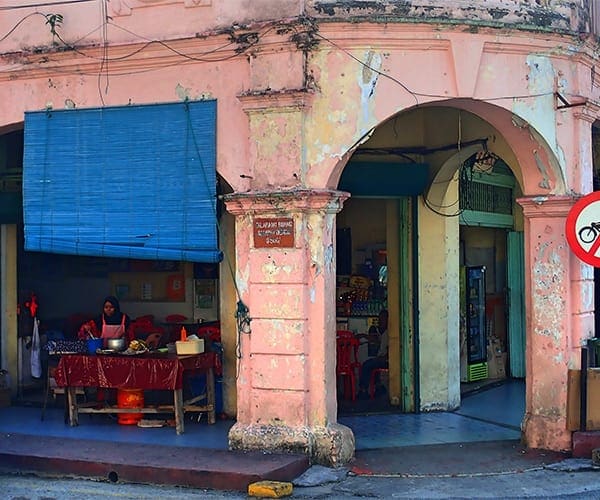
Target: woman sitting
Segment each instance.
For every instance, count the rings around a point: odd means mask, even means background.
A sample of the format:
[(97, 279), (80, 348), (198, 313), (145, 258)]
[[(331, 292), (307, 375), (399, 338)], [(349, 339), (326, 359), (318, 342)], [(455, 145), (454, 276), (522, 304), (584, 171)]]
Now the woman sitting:
[(110, 338), (119, 338), (124, 337), (127, 343), (133, 339), (133, 333), (130, 328), (131, 322), (129, 316), (121, 311), (119, 302), (117, 298), (113, 296), (108, 296), (104, 299), (103, 306), (103, 313), (97, 318), (88, 322), (83, 324), (78, 333), (79, 339), (87, 339), (92, 337), (105, 339), (104, 342), (106, 348), (106, 340)]

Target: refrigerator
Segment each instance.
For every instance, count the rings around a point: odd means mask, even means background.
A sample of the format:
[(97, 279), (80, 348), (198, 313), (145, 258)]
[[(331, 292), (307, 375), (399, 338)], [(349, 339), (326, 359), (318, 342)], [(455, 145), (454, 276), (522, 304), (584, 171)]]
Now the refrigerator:
[(485, 304), (486, 285), (485, 280), (485, 266), (475, 266), (471, 267), (467, 267), (465, 273), (465, 289), (466, 293), (465, 300), (467, 368), (467, 382), (480, 380), (488, 378), (487, 354), (487, 336), (486, 327)]

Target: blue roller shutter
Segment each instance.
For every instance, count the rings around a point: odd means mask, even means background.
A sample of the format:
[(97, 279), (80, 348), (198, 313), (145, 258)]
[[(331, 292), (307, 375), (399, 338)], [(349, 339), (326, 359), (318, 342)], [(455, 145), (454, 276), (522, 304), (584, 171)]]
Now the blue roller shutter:
[(216, 200), (216, 100), (165, 104), (33, 112), (25, 113), (23, 177), (23, 201), (26, 250), (80, 255), (201, 262), (218, 262), (221, 258), (217, 240)]

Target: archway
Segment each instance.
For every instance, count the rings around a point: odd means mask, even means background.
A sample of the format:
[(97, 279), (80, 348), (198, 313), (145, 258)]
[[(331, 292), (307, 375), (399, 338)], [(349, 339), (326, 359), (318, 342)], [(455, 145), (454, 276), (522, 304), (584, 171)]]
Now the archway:
[[(512, 222), (502, 228), (487, 231), (505, 232), (510, 229), (522, 234), (524, 226), (521, 211), (515, 200), (524, 193), (533, 194), (561, 192), (565, 184), (557, 160), (540, 136), (507, 110), (488, 104), (465, 100), (457, 100), (430, 104), (398, 114), (375, 128), (367, 139), (354, 151), (345, 168), (359, 162), (366, 164), (379, 164), (383, 170), (393, 168), (397, 175), (406, 179), (420, 174), (424, 164), (428, 172), (426, 187), (406, 202), (416, 210), (404, 213), (392, 210), (395, 214), (409, 215), (406, 226), (408, 232), (396, 231), (400, 226), (396, 219), (396, 230), (390, 231), (388, 227), (378, 234), (395, 234), (408, 239), (405, 246), (399, 245), (392, 257), (406, 273), (398, 280), (394, 301), (408, 291), (410, 298), (403, 313), (390, 309), (390, 326), (398, 331), (390, 336), (390, 351), (397, 352), (390, 359), (390, 380), (386, 399), (393, 409), (407, 411), (452, 410), (460, 405), (461, 368), (460, 321), (462, 309), (460, 283), (461, 265), (460, 178), (458, 174), (464, 164), (477, 153), (485, 153), (501, 159), (506, 168), (506, 177), (514, 178), (511, 196)], [(374, 213), (377, 197), (367, 195), (351, 197), (338, 217), (338, 224), (348, 225), (344, 212), (366, 213), (370, 227), (377, 226), (381, 216)], [(377, 261), (373, 252), (382, 246), (375, 242), (374, 246), (359, 267), (350, 265), (352, 275), (366, 269)], [(387, 200), (403, 196), (403, 192), (389, 193), (390, 185), (396, 185), (389, 176)], [(352, 191), (344, 182), (345, 171), (339, 175), (338, 189)], [(385, 196), (379, 196), (379, 214), (390, 215), (385, 209)], [(499, 272), (505, 273), (500, 288), (506, 288), (506, 257)], [(368, 182), (377, 177), (369, 170)], [(372, 272), (371, 279), (378, 274), (377, 269)], [(354, 257), (361, 253), (353, 248)], [(511, 366), (505, 364), (508, 376)], [(415, 349), (415, 337), (420, 347)], [(504, 353), (509, 348), (505, 340)], [(416, 403), (411, 409), (410, 400)], [(506, 253), (506, 242), (502, 251)]]

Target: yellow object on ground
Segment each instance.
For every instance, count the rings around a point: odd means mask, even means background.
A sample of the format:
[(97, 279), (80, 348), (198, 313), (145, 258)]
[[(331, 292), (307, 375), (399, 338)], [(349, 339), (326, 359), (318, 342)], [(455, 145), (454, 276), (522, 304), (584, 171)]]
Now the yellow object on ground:
[(253, 497), (266, 498), (279, 498), (291, 495), (293, 490), (293, 486), (292, 483), (285, 482), (269, 481), (268, 480), (251, 483), (248, 487), (248, 495)]

